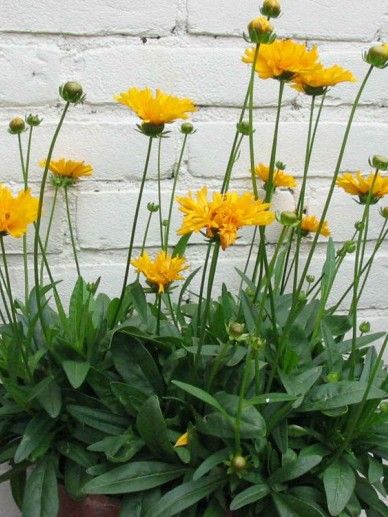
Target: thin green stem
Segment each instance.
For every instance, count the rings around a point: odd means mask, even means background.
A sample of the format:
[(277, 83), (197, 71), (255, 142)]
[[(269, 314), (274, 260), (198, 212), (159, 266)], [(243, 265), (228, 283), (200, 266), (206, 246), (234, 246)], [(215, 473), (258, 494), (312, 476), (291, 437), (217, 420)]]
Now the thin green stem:
[(221, 349), (214, 361), (211, 369), (207, 386), (207, 391), (210, 392), (212, 388), (214, 380), (218, 373), (221, 366), (221, 363), (225, 356), (228, 349), (230, 345), (229, 341), (222, 343)]
[(30, 163), (31, 148), (32, 140), (33, 126), (30, 126), (28, 141), (27, 151), (26, 162), (25, 170), (26, 176), (26, 180), (28, 184), (29, 171)]
[(68, 188), (66, 185), (64, 188), (64, 193), (66, 209), (68, 224), (71, 241), (74, 259), (77, 271), (78, 277), (82, 277), (81, 276), (80, 268), (77, 255), (76, 244), (73, 230), (70, 211), (68, 193)]
[(156, 296), (155, 304), (157, 308), (157, 312), (156, 329), (156, 335), (158, 336), (160, 333), (161, 312), (161, 307), (162, 297), (160, 293), (157, 293)]
[(199, 333), (200, 323), (202, 316), (202, 305), (203, 295), (205, 287), (205, 283), (207, 274), (207, 270), (209, 262), (211, 250), (212, 250), (212, 242), (209, 242), (207, 248), (202, 274), (200, 286), (199, 298), (197, 310), (196, 327), (196, 335), (198, 336)]
[(207, 295), (206, 297), (204, 313), (202, 317), (202, 322), (200, 336), (196, 355), (195, 360), (195, 370), (197, 370), (198, 364), (201, 354), (202, 348), (204, 343), (206, 332), (206, 327), (209, 315), (210, 308), (212, 299), (212, 292), (214, 281), (217, 265), (219, 254), (220, 247), (220, 243), (217, 239), (214, 246), (212, 258), (210, 265), (208, 281), (207, 286)]
[(0, 242), (5, 276), (5, 285), (6, 291), (8, 295), (9, 300), (11, 309), (12, 319), (15, 326), (17, 325), (17, 319), (12, 290), (12, 285), (10, 279), (9, 271), (8, 266), (5, 249), (4, 242), (4, 236), (0, 234)]
[(249, 369), (249, 365), (251, 350), (251, 348), (248, 348), (246, 354), (242, 379), (240, 388), (238, 405), (237, 409), (235, 425), (235, 446), (237, 454), (241, 453), (241, 419), (244, 399), (246, 391)]
[(186, 133), (184, 137), (181, 150), (176, 168), (174, 172), (174, 178), (169, 207), (167, 223), (165, 238), (165, 249), (167, 252), (168, 247), (170, 232), (171, 223), (173, 207), (174, 203), (176, 189), (181, 165), (183, 158), (188, 136)]
[[(58, 186), (55, 186), (53, 200), (51, 208), (50, 213), (48, 224), (46, 232), (46, 235), (43, 248), (43, 254), (46, 255), (48, 247), (49, 238), (51, 231), (54, 216), (56, 205), (58, 193)], [(41, 284), (43, 281), (43, 273), (44, 261), (42, 257), (42, 260), (40, 270), (40, 278)]]
[[(24, 282), (25, 302), (25, 306), (27, 307), (29, 291), (29, 285), (28, 262), (27, 237), (25, 233), (22, 238), (23, 256)], [(28, 186), (28, 180), (26, 168), (24, 162), (24, 157), (20, 132), (17, 136), (18, 136), (18, 143), (21, 166), (24, 184), (24, 189), (27, 190)]]
[(161, 150), (162, 138), (159, 138), (158, 146), (157, 159), (157, 181), (159, 212), (158, 210), (159, 217), (160, 235), (161, 245), (161, 249), (163, 249), (163, 243), (164, 239), (163, 232), (163, 224), (162, 205), (161, 182)]
[[(322, 213), (321, 218), (308, 255), (305, 266), (301, 275), (294, 299), (298, 299), (299, 295), (301, 291), (312, 260), (322, 227), (323, 227), (327, 213), (329, 208), (340, 170), (351, 130), (353, 120), (363, 92), (374, 67), (372, 65), (366, 74), (364, 79), (360, 87), (352, 107), (350, 116), (348, 121), (337, 162), (328, 194)], [(296, 317), (297, 310), (294, 305), (289, 314), (285, 327), (285, 335)]]
[(45, 188), (49, 169), (49, 166), (57, 138), (63, 123), (70, 104), (71, 103), (67, 102), (62, 113), (61, 117), (52, 139), (46, 161), (41, 183), (37, 219), (35, 226), (34, 249), (34, 272), (35, 286), (37, 305), (37, 310), (44, 335), (46, 335), (46, 328), (42, 312), (41, 301), (39, 286), (39, 255), (40, 229)]
[(255, 199), (258, 199), (258, 194), (257, 181), (255, 171), (254, 141), (253, 118), (253, 102), (254, 92), (255, 70), (256, 63), (260, 47), (260, 44), (257, 44), (255, 50), (254, 59), (253, 59), (249, 92), (249, 105), (248, 109), (249, 117), (249, 141), (250, 163), (250, 168), (252, 184), (252, 187)]
[(151, 153), (153, 138), (149, 137), (148, 147), (144, 169), (135, 211), (132, 228), (128, 250), (127, 260), (125, 272), (123, 280), (122, 288), (120, 297), (113, 320), (113, 324), (115, 324), (121, 308), (123, 301), (126, 289), (133, 250), (137, 224), (140, 211), (140, 208), (144, 190), (149, 164)]

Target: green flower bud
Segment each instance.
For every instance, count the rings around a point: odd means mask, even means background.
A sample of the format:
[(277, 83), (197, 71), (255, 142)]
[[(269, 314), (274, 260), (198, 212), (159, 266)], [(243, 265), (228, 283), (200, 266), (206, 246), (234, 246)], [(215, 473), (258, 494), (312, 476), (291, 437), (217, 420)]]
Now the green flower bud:
[(254, 19), (249, 23), (248, 27), (248, 31), (251, 42), (256, 44), (261, 43), (270, 43), (273, 38), (273, 28), (271, 24), (265, 16), (261, 16)]
[(308, 275), (310, 274), (306, 275), (306, 281), (310, 284), (314, 283), (315, 281), (315, 276), (313, 275)]
[(285, 211), (280, 214), (279, 222), (284, 226), (291, 227), (295, 227), (299, 225), (300, 220), (298, 216), (295, 212), (287, 211)]
[(248, 121), (242, 121), (242, 122), (236, 124), (237, 130), (238, 132), (245, 136), (249, 136), (251, 131), (250, 130), (250, 125)]
[(307, 294), (303, 291), (301, 291), (298, 296), (298, 303), (301, 304), (301, 305), (306, 303), (308, 299), (307, 296)]
[(387, 171), (388, 169), (388, 157), (380, 155), (374, 155), (369, 161), (370, 165), (376, 169), (380, 170), (381, 171)]
[(360, 221), (359, 221), (355, 223), (354, 228), (358, 231), (362, 231), (364, 227), (364, 224)]
[(371, 326), (370, 322), (366, 321), (364, 321), (359, 325), (359, 329), (361, 333), (366, 333), (370, 332), (371, 328)]
[(78, 82), (72, 81), (67, 81), (64, 85), (60, 86), (59, 91), (61, 97), (67, 102), (76, 104), (84, 101), (85, 97), (82, 86)]
[(356, 248), (357, 247), (355, 242), (351, 240), (350, 240), (346, 242), (345, 243), (343, 247), (344, 252), (348, 254), (351, 254), (355, 252)]
[(247, 459), (243, 456), (241, 455), (237, 455), (233, 457), (231, 461), (231, 465), (232, 469), (236, 472), (240, 472), (246, 469), (248, 465)]
[(278, 170), (284, 171), (286, 168), (286, 164), (282, 163), (284, 162), (278, 161), (275, 164), (275, 165)]
[(387, 414), (388, 412), (388, 402), (386, 401), (384, 401), (380, 403), (379, 408), (382, 413)]
[(25, 131), (25, 121), (20, 117), (15, 117), (10, 121), (9, 126), (9, 133), (14, 134), (20, 134)]
[(228, 329), (229, 336), (233, 338), (237, 338), (244, 334), (245, 330), (245, 323), (231, 322)]
[(191, 134), (194, 132), (194, 128), (193, 124), (189, 122), (186, 122), (181, 125), (181, 133), (187, 135)]
[(388, 42), (371, 47), (364, 57), (365, 61), (369, 64), (381, 69), (386, 67), (388, 63)]
[(327, 376), (327, 382), (330, 383), (336, 383), (338, 382), (340, 378), (340, 374), (337, 372), (330, 372)]
[(168, 225), (168, 219), (164, 219), (162, 222), (162, 226), (164, 227), (167, 227)]
[(388, 219), (388, 205), (387, 207), (381, 208), (380, 213), (383, 218)]
[(86, 284), (86, 290), (93, 295), (95, 294), (98, 288), (100, 281), (101, 277), (99, 277), (96, 282), (90, 282)]
[(148, 123), (144, 122), (139, 126), (138, 127), (141, 132), (145, 135), (149, 137), (156, 137), (160, 136), (163, 132), (164, 128), (164, 124), (156, 124)]
[(261, 9), (261, 13), (265, 16), (271, 17), (272, 18), (276, 18), (280, 15), (281, 11), (280, 1), (276, 0), (264, 0), (263, 5)]
[(147, 205), (147, 210), (148, 208), (149, 212), (158, 212), (159, 208), (159, 205), (156, 204), (152, 202), (149, 202)]
[(26, 117), (26, 121), (29, 126), (34, 127), (41, 125), (42, 119), (40, 119), (38, 115), (34, 115), (30, 114), (27, 116)]
[(258, 336), (250, 336), (249, 339), (249, 344), (252, 349), (256, 351), (259, 351), (264, 349), (266, 345), (266, 340)]

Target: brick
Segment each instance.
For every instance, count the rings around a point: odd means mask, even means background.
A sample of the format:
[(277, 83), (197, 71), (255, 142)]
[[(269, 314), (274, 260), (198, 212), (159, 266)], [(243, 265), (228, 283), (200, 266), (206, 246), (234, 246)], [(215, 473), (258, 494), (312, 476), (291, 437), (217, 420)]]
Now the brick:
[[(223, 177), (235, 132), (235, 123), (214, 121), (195, 124), (199, 132), (189, 142), (189, 170), (195, 177)], [(359, 170), (369, 170), (368, 158), (371, 154), (378, 153), (384, 154), (386, 146), (387, 125), (374, 122), (355, 122), (350, 137), (348, 146), (344, 157), (342, 169)], [(332, 177), (345, 129), (344, 121), (323, 121), (319, 127), (310, 167), (310, 174)], [(295, 121), (281, 121), (277, 157), (287, 164), (289, 171), (302, 175), (304, 161), (307, 131), (307, 117), (305, 122)], [(259, 122), (255, 124), (255, 155), (257, 163), (261, 161), (268, 163), (270, 159), (274, 122)], [(233, 176), (240, 178), (247, 177), (249, 169), (249, 143), (245, 140), (242, 147), (240, 157), (234, 168)]]
[(0, 65), (2, 72), (0, 78), (0, 102), (3, 106), (8, 105), (15, 106), (28, 104), (30, 106), (37, 104), (54, 102), (58, 96), (58, 87), (60, 83), (60, 69), (59, 52), (53, 47), (43, 44), (39, 45), (0, 45)]
[[(274, 22), (276, 32), (281, 36), (322, 39), (357, 40), (369, 41), (374, 38), (378, 30), (386, 26), (384, 19), (387, 14), (387, 5), (379, 0), (369, 0), (368, 5), (352, 0), (342, 0), (339, 7), (339, 0), (328, 0), (323, 3), (316, 0), (306, 0), (302, 2), (283, 2), (283, 16)], [(188, 0), (188, 21), (189, 31), (198, 34), (235, 35), (241, 35), (250, 20), (258, 14), (258, 4), (256, 0), (241, 0), (237, 2), (226, 2), (222, 0)]]
[(2, 31), (35, 32), (77, 34), (129, 34), (149, 36), (160, 36), (168, 34), (176, 23), (177, 0), (160, 0), (156, 3), (151, 0), (132, 0), (128, 2), (124, 0), (107, 1), (101, 0), (85, 0), (72, 7), (63, 3), (59, 3), (54, 0), (47, 0), (38, 3), (32, 0), (26, 0), (23, 4), (16, 3), (12, 0), (3, 0), (2, 5)]
[[(226, 48), (205, 47), (201, 48), (191, 46), (186, 48), (173, 48), (150, 45), (130, 47), (116, 44), (108, 47), (89, 49), (67, 58), (64, 63), (67, 69), (72, 69), (84, 86), (87, 93), (89, 102), (96, 103), (112, 102), (114, 94), (135, 85), (141, 87), (159, 87), (171, 93), (191, 98), (200, 105), (235, 106), (241, 105), (244, 99), (249, 77), (249, 66), (241, 62), (241, 57), (245, 46)], [(263, 81), (256, 93), (255, 105), (274, 105), (277, 100), (277, 87), (272, 81)], [(287, 88), (285, 102), (296, 98), (297, 92)], [(98, 73), (98, 81), (96, 81), (96, 69)]]

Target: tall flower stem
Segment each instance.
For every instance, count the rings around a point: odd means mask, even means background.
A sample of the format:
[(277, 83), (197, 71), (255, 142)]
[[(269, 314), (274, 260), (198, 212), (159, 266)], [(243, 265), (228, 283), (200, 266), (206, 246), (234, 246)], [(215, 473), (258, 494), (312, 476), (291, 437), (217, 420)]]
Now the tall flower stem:
[[(28, 261), (27, 239), (27, 235), (25, 233), (22, 238), (23, 254), (24, 279), (25, 301), (26, 308), (28, 303), (29, 287)], [(28, 186), (28, 174), (27, 169), (24, 162), (24, 157), (20, 132), (17, 136), (18, 136), (18, 143), (21, 166), (24, 184), (24, 189), (27, 190)], [(30, 145), (30, 137), (29, 139), (29, 147)]]
[(199, 360), (201, 355), (201, 351), (203, 346), (206, 333), (206, 327), (209, 315), (212, 297), (212, 292), (216, 270), (218, 259), (220, 247), (220, 242), (217, 240), (215, 243), (213, 251), (212, 258), (210, 265), (208, 281), (207, 286), (207, 293), (206, 297), (204, 313), (202, 317), (202, 322), (199, 341), (196, 355), (195, 360), (195, 369), (197, 369)]
[(353, 380), (356, 363), (356, 357), (357, 325), (358, 313), (357, 315), (358, 299), (358, 291), (360, 279), (360, 274), (362, 267), (361, 256), (363, 252), (363, 244), (367, 239), (368, 222), (370, 210), (370, 204), (372, 199), (375, 182), (379, 171), (376, 170), (366, 201), (363, 214), (358, 231), (358, 235), (354, 269), (353, 294), (350, 311), (350, 315), (352, 318), (352, 348), (350, 356), (350, 379)]
[(42, 312), (40, 291), (39, 286), (39, 257), (40, 229), (45, 189), (50, 163), (56, 142), (59, 133), (62, 126), (70, 104), (68, 101), (65, 106), (51, 142), (45, 166), (41, 183), (38, 208), (37, 221), (35, 226), (34, 247), (34, 274), (37, 308), (38, 313), (43, 332), (46, 336), (45, 324)]
[(167, 252), (168, 248), (169, 238), (170, 232), (172, 213), (174, 202), (176, 189), (180, 170), (187, 141), (188, 135), (185, 133), (179, 157), (176, 168), (174, 172), (174, 178), (169, 207), (167, 223), (166, 229), (165, 240), (165, 249)]
[(69, 204), (68, 191), (68, 187), (66, 184), (64, 187), (64, 193), (66, 209), (68, 224), (71, 241), (74, 259), (77, 271), (78, 277), (81, 277), (81, 275), (79, 263), (77, 255), (76, 245), (71, 217)]
[(162, 139), (160, 136), (158, 144), (157, 161), (157, 181), (159, 212), (158, 210), (159, 215), (160, 237), (161, 245), (162, 250), (164, 247), (163, 240), (164, 242), (163, 229), (163, 225), (162, 204), (161, 181), (161, 151)]
[(205, 288), (208, 266), (213, 243), (209, 241), (207, 248), (202, 274), (200, 286), (199, 298), (197, 310), (196, 327), (196, 335), (198, 336), (200, 328), (200, 323), (202, 316), (202, 305), (203, 295)]
[(131, 234), (130, 239), (128, 250), (126, 267), (124, 276), (123, 280), (122, 289), (119, 301), (117, 306), (115, 315), (113, 319), (113, 323), (115, 324), (121, 308), (123, 301), (126, 289), (129, 273), (130, 264), (132, 256), (137, 225), (140, 209), (142, 199), (148, 170), (152, 146), (153, 141), (153, 137), (149, 137), (148, 147), (145, 164), (138, 197), (135, 212)]
[(253, 119), (253, 101), (254, 93), (255, 71), (255, 67), (260, 47), (260, 44), (256, 44), (255, 52), (252, 67), (250, 83), (249, 90), (249, 130), (249, 141), (250, 163), (250, 168), (252, 183), (252, 187), (255, 199), (258, 199), (258, 193), (257, 182), (255, 172), (254, 140)]
[[(311, 156), (311, 143), (312, 133), (313, 119), (315, 103), (315, 96), (312, 96), (311, 102), (309, 122), (307, 139), (306, 148), (304, 170), (303, 177), (300, 194), (297, 206), (297, 216), (301, 219), (303, 214), (308, 173)], [(298, 276), (299, 260), (302, 236), (302, 232), (296, 232), (296, 241), (294, 276), (293, 292), (295, 292), (298, 280)]]
[[(302, 273), (296, 290), (294, 299), (298, 299), (299, 295), (301, 291), (312, 260), (322, 227), (323, 227), (325, 220), (331, 201), (344, 156), (350, 133), (355, 114), (363, 92), (374, 67), (370, 66), (360, 87), (352, 107), (350, 116), (347, 125), (343, 139), (339, 155), (326, 201), (322, 212), (321, 219), (312, 243), (310, 251), (307, 258), (305, 266)], [(285, 334), (287, 334), (288, 330), (291, 326), (297, 314), (297, 310), (294, 304), (289, 314), (285, 327)]]
[[(56, 205), (58, 193), (58, 186), (55, 186), (53, 200), (49, 218), (43, 249), (43, 254), (46, 255), (48, 247), (49, 238), (51, 231), (54, 216)], [(44, 259), (42, 258), (41, 266), (40, 271), (40, 281), (43, 282), (43, 275)]]
[(9, 271), (4, 242), (4, 236), (0, 234), (0, 241), (5, 277), (3, 277), (4, 281), (5, 288), (8, 296), (11, 310), (12, 320), (15, 326), (17, 326), (17, 320), (12, 289), (12, 285), (10, 279)]
[(235, 425), (235, 443), (236, 453), (241, 453), (241, 421), (243, 405), (245, 395), (247, 387), (248, 376), (249, 370), (249, 364), (251, 351), (251, 347), (249, 347), (246, 352), (246, 355), (243, 372), (241, 384), (240, 388), (238, 405), (237, 409)]

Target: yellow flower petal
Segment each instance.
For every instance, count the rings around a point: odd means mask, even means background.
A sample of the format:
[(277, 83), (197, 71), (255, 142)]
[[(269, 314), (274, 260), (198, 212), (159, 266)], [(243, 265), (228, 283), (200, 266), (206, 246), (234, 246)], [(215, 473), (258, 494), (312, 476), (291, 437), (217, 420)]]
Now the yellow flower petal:
[(164, 293), (172, 282), (183, 279), (182, 272), (187, 269), (186, 260), (184, 257), (173, 257), (164, 251), (160, 251), (154, 260), (151, 259), (146, 251), (139, 257), (131, 261), (132, 265), (141, 273), (146, 277), (147, 281), (159, 294)]
[(188, 432), (186, 432), (178, 438), (174, 446), (175, 447), (183, 447), (188, 445), (189, 441), (189, 436)]
[(28, 224), (35, 222), (37, 218), (39, 202), (37, 198), (33, 197), (29, 189), (20, 191), (17, 196), (13, 196), (12, 191), (7, 187), (3, 185), (0, 185), (0, 233), (4, 235), (10, 235), (16, 238), (23, 236), (26, 233)]
[[(281, 170), (275, 170), (273, 180), (275, 187), (295, 188), (297, 184), (295, 177)], [(268, 180), (269, 176), (269, 167), (263, 164), (258, 164), (255, 168), (255, 173), (265, 184)]]
[[(74, 179), (77, 179), (83, 176), (88, 176), (92, 175), (93, 169), (91, 165), (87, 164), (83, 161), (68, 160), (64, 158), (57, 160), (51, 160), (48, 168), (53, 175), (58, 176)], [(43, 169), (46, 165), (46, 160), (42, 160), (39, 164)]]
[[(316, 216), (312, 215), (305, 215), (302, 219), (300, 227), (301, 227), (301, 230), (307, 233), (317, 233), (320, 224), (320, 220)], [(325, 220), (319, 233), (323, 236), (329, 237), (331, 233), (328, 224)]]

